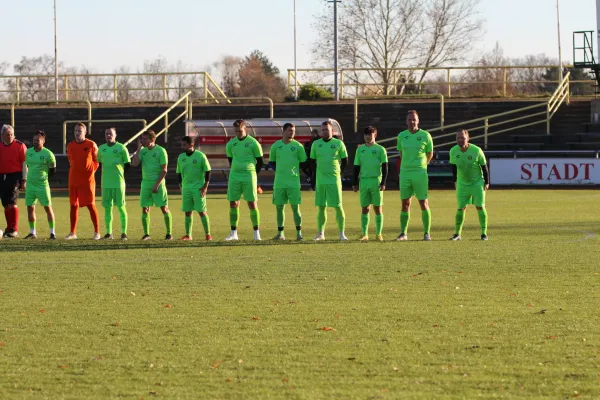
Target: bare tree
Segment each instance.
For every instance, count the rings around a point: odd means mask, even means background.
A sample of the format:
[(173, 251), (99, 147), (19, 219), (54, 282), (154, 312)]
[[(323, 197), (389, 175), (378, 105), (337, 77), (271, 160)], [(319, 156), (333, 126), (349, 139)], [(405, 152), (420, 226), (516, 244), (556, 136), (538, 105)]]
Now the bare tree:
[[(409, 71), (392, 71), (405, 67), (420, 68), (420, 73), (417, 82), (421, 83), (429, 69), (442, 64), (455, 62), (469, 51), (468, 45), (480, 37), (482, 30), (482, 20), (477, 18), (479, 0), (347, 0), (342, 3), (338, 24), (339, 34), (339, 58), (341, 67), (347, 69), (369, 69), (365, 71), (346, 72), (346, 79), (368, 83), (377, 84), (382, 94), (390, 94), (395, 88), (400, 94), (407, 88), (401, 81), (414, 82), (414, 74)], [(326, 9), (318, 18), (315, 27), (318, 33), (318, 38), (313, 47), (313, 54), (317, 65), (331, 65), (333, 51), (331, 15), (330, 9)]]
[[(54, 58), (48, 55), (30, 58), (26, 57), (22, 57), (21, 61), (13, 66), (14, 71), (16, 75), (22, 75), (19, 86), (20, 94), (21, 101), (45, 101), (54, 97)], [(11, 90), (17, 90), (16, 81), (11, 81), (7, 84)], [(59, 62), (59, 69), (64, 69), (64, 65)]]
[(228, 97), (232, 97), (239, 96), (239, 74), (243, 58), (229, 55), (224, 56), (218, 61), (213, 64), (216, 69), (219, 76), (217, 79), (219, 79), (221, 83), (221, 88)]

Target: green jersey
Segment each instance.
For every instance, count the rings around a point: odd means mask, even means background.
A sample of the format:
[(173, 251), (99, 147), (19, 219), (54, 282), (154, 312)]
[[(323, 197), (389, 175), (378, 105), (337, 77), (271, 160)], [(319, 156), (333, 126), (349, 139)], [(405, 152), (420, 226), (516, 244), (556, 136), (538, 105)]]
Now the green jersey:
[(457, 169), (457, 185), (468, 186), (480, 185), (483, 184), (483, 174), (481, 168), (482, 165), (486, 165), (486, 158), (481, 148), (473, 144), (470, 144), (465, 152), (461, 151), (460, 146), (456, 145), (450, 151), (450, 163), (456, 165)]
[(226, 156), (232, 159), (230, 174), (231, 176), (248, 177), (256, 173), (256, 158), (263, 157), (263, 152), (261, 146), (257, 140), (251, 136), (247, 136), (240, 140), (236, 136), (227, 143), (226, 148)]
[(181, 182), (182, 189), (198, 189), (204, 186), (205, 182), (205, 172), (212, 170), (205, 154), (198, 150), (194, 150), (191, 154), (185, 153), (180, 154), (177, 161), (176, 173), (182, 175), (182, 184)]
[(329, 184), (336, 184), (340, 182), (341, 176), (341, 159), (348, 157), (345, 145), (340, 139), (332, 138), (331, 140), (327, 141), (320, 139), (314, 142), (311, 147), (310, 158), (316, 160), (317, 165), (316, 178), (316, 185)]
[(355, 154), (354, 163), (355, 166), (360, 166), (360, 178), (375, 178), (382, 179), (382, 174), (381, 165), (388, 162), (387, 153), (386, 149), (382, 146), (376, 143), (375, 142), (372, 146), (362, 145), (358, 147)]
[(299, 167), (300, 163), (305, 162), (307, 158), (303, 145), (294, 139), (290, 143), (285, 144), (282, 139), (272, 144), (270, 151), (269, 161), (276, 163), (276, 168), (274, 184), (274, 189), (293, 188), (301, 188), (300, 181)]
[(407, 171), (405, 172), (427, 170), (427, 158), (426, 153), (433, 152), (433, 143), (431, 135), (426, 131), (420, 129), (416, 132), (412, 133), (408, 130), (403, 131), (398, 135), (397, 142), (397, 150), (400, 151), (401, 159), (401, 171)]
[(124, 145), (120, 143), (116, 143), (112, 145), (105, 143), (99, 147), (98, 154), (98, 162), (102, 164), (102, 173), (101, 188), (120, 188), (125, 185), (124, 172), (124, 165), (130, 162), (128, 151)]
[(142, 180), (150, 182), (154, 184), (160, 176), (162, 169), (161, 165), (167, 165), (168, 161), (167, 151), (162, 147), (158, 145), (154, 145), (153, 149), (144, 148), (141, 150), (139, 155), (142, 165)]
[(27, 185), (44, 186), (48, 184), (48, 172), (49, 168), (55, 168), (56, 162), (54, 154), (46, 148), (42, 148), (40, 151), (36, 151), (33, 147), (26, 150), (26, 164), (28, 169), (27, 176)]

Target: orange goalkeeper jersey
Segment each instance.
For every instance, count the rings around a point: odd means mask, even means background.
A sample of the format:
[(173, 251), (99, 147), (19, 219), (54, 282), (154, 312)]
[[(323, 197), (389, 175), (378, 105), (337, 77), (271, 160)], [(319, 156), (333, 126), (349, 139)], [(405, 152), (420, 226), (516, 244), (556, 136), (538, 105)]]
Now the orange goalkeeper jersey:
[(85, 138), (84, 142), (78, 143), (75, 141), (70, 142), (67, 148), (67, 154), (70, 165), (69, 176), (69, 186), (73, 186), (86, 185), (95, 186), (95, 179), (94, 174), (98, 168), (99, 165), (97, 156), (98, 154), (98, 148), (95, 142)]

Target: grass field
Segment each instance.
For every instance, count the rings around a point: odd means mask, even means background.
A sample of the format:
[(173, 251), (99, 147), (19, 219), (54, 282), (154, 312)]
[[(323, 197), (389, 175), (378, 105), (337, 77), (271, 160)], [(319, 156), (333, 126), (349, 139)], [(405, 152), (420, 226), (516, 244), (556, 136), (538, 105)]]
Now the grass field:
[[(408, 243), (393, 242), (399, 226), (399, 192), (389, 192), (386, 197), (384, 243), (358, 243), (360, 220), (357, 194), (344, 193), (349, 243), (273, 242), (227, 244), (221, 241), (228, 233), (228, 206), (223, 194), (208, 197), (214, 242), (165, 242), (163, 222), (159, 210), (152, 210), (154, 239), (150, 242), (13, 240), (0, 240), (0, 398), (193, 398), (386, 399), (479, 398), (600, 399), (600, 305), (599, 217), (600, 191), (489, 191), (489, 242), (480, 242), (476, 211), (469, 209), (462, 243), (447, 241), (454, 231), (454, 192), (432, 191), (433, 242), (422, 242), (420, 215), (414, 204)], [(275, 233), (275, 213), (268, 193), (261, 196), (262, 236), (270, 239)], [(58, 238), (68, 233), (68, 206), (66, 198), (55, 198)], [(315, 235), (315, 212), (310, 191), (304, 194), (305, 239)], [(130, 238), (142, 237), (137, 198), (129, 198)], [(184, 235), (179, 197), (171, 196), (175, 238)], [(81, 211), (79, 238), (91, 238), (92, 231), (86, 209)], [(240, 239), (252, 238), (248, 210), (242, 207)], [(46, 239), (48, 227), (39, 208), (38, 232)], [(336, 238), (334, 213), (330, 212), (327, 235)], [(287, 209), (288, 237), (293, 237), (292, 216)], [(195, 238), (203, 238), (200, 222), (195, 216)], [(21, 235), (28, 233), (22, 206)], [(116, 234), (120, 225), (115, 211)]]

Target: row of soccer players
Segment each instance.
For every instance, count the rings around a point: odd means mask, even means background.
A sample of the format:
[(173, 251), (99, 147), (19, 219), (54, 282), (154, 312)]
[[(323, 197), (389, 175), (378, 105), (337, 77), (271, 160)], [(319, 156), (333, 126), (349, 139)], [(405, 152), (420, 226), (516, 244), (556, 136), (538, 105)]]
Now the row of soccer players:
[[(105, 131), (106, 143), (98, 148), (94, 142), (86, 138), (86, 126), (80, 122), (74, 129), (75, 140), (68, 145), (70, 214), (71, 227), (66, 239), (75, 239), (79, 206), (86, 206), (89, 210), (95, 232), (93, 239), (101, 239), (98, 214), (95, 205), (95, 172), (102, 163), (102, 204), (105, 210), (106, 239), (112, 239), (112, 207), (119, 211), (123, 241), (127, 239), (128, 216), (125, 206), (125, 171), (131, 166), (142, 166), (142, 180), (140, 196), (144, 234), (142, 240), (150, 240), (150, 207), (159, 207), (163, 213), (167, 240), (172, 239), (172, 221), (165, 181), (168, 162), (166, 150), (155, 143), (155, 133), (149, 130), (142, 134), (136, 152), (130, 157), (126, 147), (116, 141), (116, 131), (113, 127)], [(299, 171), (310, 162), (316, 175), (312, 181), (315, 186), (315, 204), (318, 208), (317, 219), (318, 232), (314, 240), (325, 240), (326, 207), (335, 209), (340, 240), (347, 240), (345, 233), (345, 216), (342, 204), (341, 174), (347, 163), (347, 151), (343, 142), (333, 137), (331, 124), (325, 121), (321, 127), (321, 138), (312, 143), (309, 160), (302, 145), (294, 139), (295, 127), (290, 123), (283, 125), (282, 139), (271, 146), (269, 163), (275, 171), (273, 203), (276, 207), (278, 232), (273, 240), (284, 240), (285, 204), (291, 204), (297, 240), (302, 240), (301, 192)], [(17, 237), (17, 200), (19, 190), (24, 190), (31, 232), (24, 238), (37, 238), (34, 205), (39, 201), (46, 211), (52, 239), (56, 239), (48, 179), (55, 170), (55, 156), (44, 147), (45, 133), (39, 130), (34, 137), (34, 148), (26, 149), (24, 144), (14, 139), (14, 130), (6, 124), (2, 129), (2, 139), (4, 146), (0, 147), (1, 195), (8, 225), (4, 236)], [(411, 198), (415, 195), (419, 201), (424, 231), (423, 240), (430, 241), (431, 213), (428, 203), (428, 184), (427, 165), (433, 157), (432, 135), (419, 128), (418, 112), (411, 110), (406, 117), (407, 129), (398, 135), (397, 147), (401, 155), (400, 192), (402, 204), (399, 241), (408, 240), (407, 231)], [(226, 154), (231, 167), (227, 193), (231, 230), (225, 241), (238, 240), (239, 208), (241, 198), (247, 201), (254, 232), (254, 240), (260, 240), (260, 215), (257, 202), (257, 174), (262, 169), (263, 153), (259, 141), (247, 135), (245, 121), (237, 120), (234, 124), (236, 135), (226, 146)], [(388, 160), (385, 148), (376, 143), (377, 129), (369, 125), (364, 131), (364, 144), (357, 149), (354, 161), (353, 190), (360, 193), (362, 241), (367, 241), (371, 205), (375, 212), (376, 240), (383, 241), (383, 199), (388, 171)], [(485, 192), (489, 187), (488, 173), (484, 154), (480, 148), (470, 143), (467, 130), (457, 132), (457, 144), (450, 153), (457, 196), (456, 230), (452, 240), (460, 240), (467, 203), (476, 205), (481, 227), (481, 240), (487, 240), (487, 214), (485, 208)], [(182, 210), (185, 214), (185, 235), (180, 240), (192, 240), (193, 212), (199, 213), (206, 239), (212, 240), (206, 202), (211, 170), (207, 157), (195, 147), (191, 137), (182, 137), (181, 144), (184, 151), (177, 159), (177, 173), (182, 195)]]

